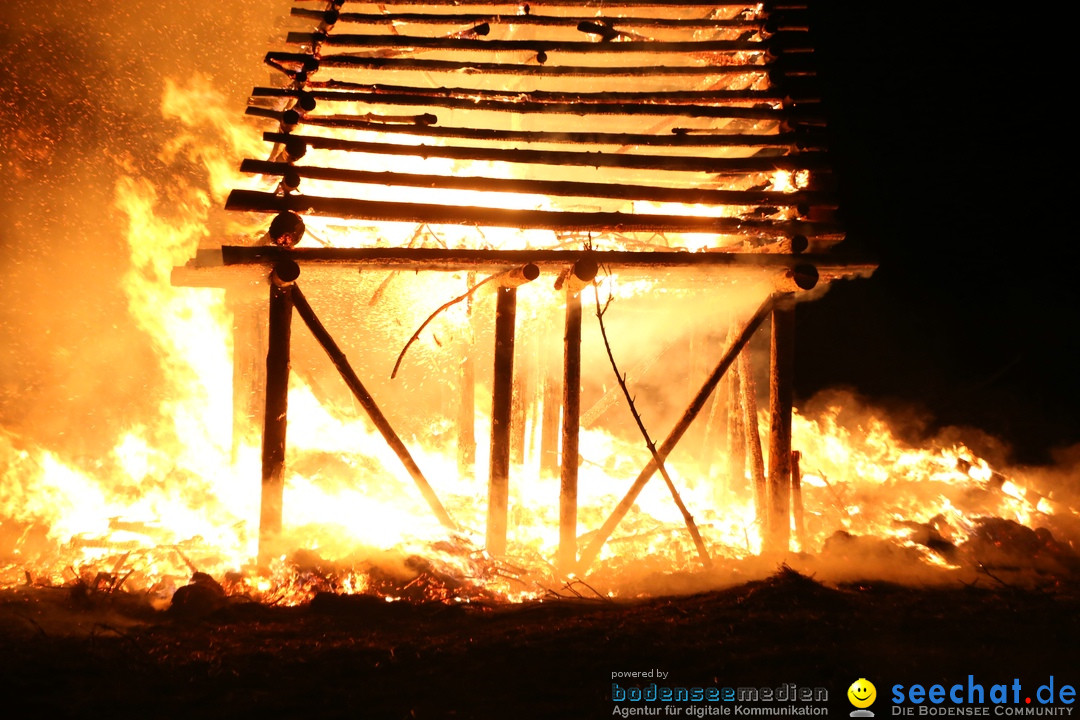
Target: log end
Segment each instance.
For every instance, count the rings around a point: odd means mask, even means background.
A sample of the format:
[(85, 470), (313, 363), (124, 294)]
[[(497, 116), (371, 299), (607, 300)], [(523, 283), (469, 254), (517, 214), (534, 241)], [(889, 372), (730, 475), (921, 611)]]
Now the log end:
[(278, 214), (271, 223), (268, 232), (271, 241), (277, 246), (290, 248), (298, 244), (305, 234), (306, 227), (302, 218), (294, 212), (285, 211)]

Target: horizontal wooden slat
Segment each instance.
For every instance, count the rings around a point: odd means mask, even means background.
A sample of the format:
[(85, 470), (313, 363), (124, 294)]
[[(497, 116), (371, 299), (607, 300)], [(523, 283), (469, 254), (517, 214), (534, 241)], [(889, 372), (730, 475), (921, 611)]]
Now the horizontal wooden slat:
[(310, 148), (399, 156), (434, 157), (464, 160), (595, 167), (614, 167), (635, 169), (734, 174), (780, 170), (820, 169), (827, 167), (824, 155), (817, 153), (805, 153), (788, 156), (758, 156), (747, 158), (725, 158), (645, 155), (588, 152), (552, 151), (418, 145), (402, 145), (366, 142), (279, 133), (264, 133), (264, 139), (271, 142), (282, 143), (294, 140), (304, 141)]
[(357, 199), (300, 195), (285, 195), (245, 190), (233, 190), (226, 203), (227, 210), (272, 213), (286, 211), (376, 222), (395, 222), (436, 225), (458, 225), (572, 232), (621, 233), (644, 232), (727, 234), (758, 238), (780, 238), (801, 235), (811, 237), (821, 233), (815, 225), (799, 221), (777, 222), (736, 218), (602, 212), (524, 210), (418, 203), (369, 201)]
[(819, 254), (794, 255), (765, 252), (721, 252), (536, 250), (411, 248), (284, 248), (273, 246), (245, 246), (225, 245), (218, 249), (200, 249), (192, 261), (173, 269), (172, 280), (175, 286), (243, 288), (250, 291), (253, 283), (266, 282), (267, 267), (283, 261), (293, 261), (301, 267), (338, 266), (384, 270), (391, 269), (415, 272), (454, 272), (471, 271), (494, 273), (531, 264), (537, 265), (545, 275), (559, 274), (585, 258), (613, 269), (652, 273), (657, 270), (673, 272), (689, 271), (699, 277), (702, 270), (727, 267), (733, 270), (787, 275), (792, 269), (813, 266), (825, 282), (847, 277), (867, 276), (876, 269), (876, 263), (856, 256), (839, 257)]
[[(626, 66), (611, 67), (477, 62), (415, 59), (411, 58), (377, 58), (345, 54), (322, 54), (318, 60), (319, 66), (375, 70), (469, 73), (496, 75), (513, 75), (551, 77), (638, 77), (661, 76), (714, 76), (740, 74), (768, 74), (784, 70), (775, 64), (751, 64), (717, 65), (713, 64)], [(302, 63), (312, 57), (307, 54), (272, 51), (265, 56), (268, 63)], [(798, 72), (813, 72), (809, 66), (796, 67)]]
[[(309, 152), (304, 165), (250, 159), (241, 164), (245, 172), (306, 178), (300, 190), (316, 194), (233, 191), (227, 209), (268, 213), (290, 211), (372, 223), (382, 222), (602, 234), (606, 242), (619, 233), (697, 233), (742, 237), (741, 247), (767, 246), (785, 258), (792, 247), (779, 241), (799, 235), (815, 238), (819, 249), (839, 238), (839, 227), (831, 221), (832, 195), (820, 191), (830, 180), (821, 134), (804, 130), (824, 124), (814, 86), (790, 80), (814, 76), (804, 2), (726, 3), (709, 0), (541, 0), (530, 10), (522, 0), (488, 3), (465, 0), (345, 0), (328, 14), (326, 0), (298, 0), (292, 15), (322, 23), (318, 32), (289, 32), (286, 41), (310, 52), (270, 52), (265, 61), (291, 78), (291, 88), (255, 88), (249, 113), (280, 121), (282, 131), (264, 133), (264, 140), (324, 151), (358, 153), (359, 169), (336, 167), (340, 158)], [(812, 170), (824, 183), (796, 193), (708, 189), (713, 183), (728, 188), (765, 187), (776, 170)], [(512, 195), (562, 197), (571, 209), (505, 209), (497, 204), (534, 205)], [(447, 164), (403, 163), (401, 157), (501, 164), (452, 175)], [(297, 133), (300, 126), (365, 131), (364, 140)], [(795, 205), (816, 221), (768, 219)], [(442, 201), (461, 191), (472, 191), (465, 204)], [(662, 214), (649, 214), (650, 202), (674, 204)], [(534, 25), (520, 34), (499, 31), (499, 26)], [(355, 199), (356, 185), (373, 186), (359, 194), (387, 200)], [(741, 217), (714, 217), (723, 206)], [(760, 148), (750, 158), (732, 150)], [(519, 178), (504, 179), (505, 162)], [(467, 141), (444, 147), (439, 139)], [(507, 122), (506, 114), (521, 115), (520, 122)], [(409, 144), (430, 136), (430, 145)], [(292, 113), (290, 96), (301, 101)], [(439, 125), (440, 117), (459, 127)]]
[(333, 34), (325, 35), (290, 31), (287, 37), (287, 43), (308, 46), (317, 43), (324, 47), (349, 48), (393, 48), (459, 51), (509, 52), (516, 51), (539, 52), (556, 52), (580, 54), (609, 54), (642, 53), (652, 54), (693, 53), (765, 52), (769, 44), (761, 41), (715, 40), (687, 41), (629, 41), (625, 42), (479, 39), (472, 38), (389, 35)]
[(720, 206), (763, 206), (792, 207), (800, 204), (826, 206), (833, 206), (829, 194), (805, 191), (789, 193), (757, 191), (732, 191), (689, 188), (678, 188), (610, 183), (429, 175), (393, 172), (377, 172), (339, 168), (296, 166), (284, 163), (246, 159), (241, 164), (240, 171), (261, 174), (282, 175), (293, 170), (302, 178), (386, 186), (396, 186), (546, 195), (551, 196), (600, 198), (616, 200), (634, 200)]
[[(762, 26), (762, 21), (750, 19), (671, 18), (640, 16), (597, 16), (593, 15), (567, 16), (541, 15), (534, 12), (529, 14), (481, 12), (440, 14), (436, 13), (369, 13), (341, 12), (338, 16), (338, 24), (363, 24), (378, 25), (393, 24), (446, 25), (462, 26), (486, 22), (509, 25), (552, 26), (559, 27), (567, 26), (574, 27), (582, 22), (609, 21), (623, 27), (637, 27), (685, 29), (714, 28), (749, 28)], [(317, 9), (292, 8), (291, 15), (322, 20), (326, 10)]]
[(771, 253), (648, 251), (619, 251), (589, 252), (578, 250), (508, 250), (421, 248), (285, 248), (271, 246), (226, 246), (221, 248), (219, 261), (216, 253), (200, 253), (195, 260), (204, 267), (215, 267), (215, 260), (226, 266), (265, 265), (291, 260), (301, 265), (314, 264), (344, 264), (386, 266), (406, 266), (410, 269), (451, 271), (473, 269), (479, 266), (489, 266), (493, 269), (517, 267), (532, 263), (544, 270), (560, 270), (574, 265), (577, 261), (586, 257), (611, 268), (687, 268), (729, 266), (791, 268), (803, 265), (815, 265), (823, 274), (846, 271), (856, 273), (871, 271), (876, 267), (872, 262), (856, 257), (844, 259), (819, 255), (791, 255)]
[[(756, 3), (736, 2), (716, 2), (712, 0), (543, 0), (543, 5), (553, 7), (609, 8), (620, 7), (707, 7), (744, 8), (749, 11), (757, 7)], [(527, 3), (526, 0), (496, 0), (492, 2), (473, 2), (469, 0), (393, 0), (389, 2), (373, 2), (369, 0), (343, 0), (343, 5), (376, 5), (380, 7), (409, 6), (422, 5), (436, 7), (467, 7), (478, 6), (518, 8)], [(772, 7), (787, 9), (806, 8), (805, 1), (779, 4), (773, 3)], [(327, 0), (293, 0), (297, 2), (312, 2), (324, 6)]]
[[(509, 99), (473, 100), (462, 97), (424, 97), (420, 95), (402, 95), (383, 93), (367, 93), (327, 90), (303, 91), (314, 99), (325, 102), (363, 103), (369, 105), (384, 105), (500, 112), (512, 112), (518, 114), (565, 114), (581, 116), (594, 115), (701, 117), (730, 119), (777, 120), (792, 117), (805, 119), (815, 117), (815, 113), (801, 107), (791, 108), (776, 108), (758, 105), (752, 106), (675, 104), (671, 105), (643, 102), (606, 103), (598, 102), (579, 103), (536, 102)], [(276, 88), (254, 88), (253, 97), (278, 97), (299, 95), (299, 91)]]
[[(309, 93), (319, 90), (336, 91), (346, 90), (360, 93), (429, 99), (456, 98), (471, 100), (497, 100), (516, 103), (523, 102), (552, 104), (567, 103), (583, 103), (592, 104), (628, 102), (662, 104), (667, 106), (697, 102), (715, 104), (730, 102), (759, 102), (778, 103), (784, 100), (784, 95), (774, 90), (739, 89), (731, 90), (619, 91), (574, 92), (530, 91), (514, 91), (449, 87), (420, 87), (343, 81), (334, 79), (325, 81), (310, 81), (305, 85)], [(272, 95), (291, 94), (297, 92), (275, 89)], [(256, 88), (255, 95), (264, 94), (261, 88)]]

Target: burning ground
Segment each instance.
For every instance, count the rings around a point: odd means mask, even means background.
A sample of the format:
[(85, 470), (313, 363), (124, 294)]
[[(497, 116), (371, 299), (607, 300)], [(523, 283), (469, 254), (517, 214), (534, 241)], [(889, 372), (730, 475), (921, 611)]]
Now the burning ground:
[[(65, 15), (32, 23), (12, 9), (9, 17), (34, 31), (13, 35), (15, 51), (32, 55), (39, 47), (63, 49), (40, 63), (17, 64), (9, 117), (17, 120), (20, 152), (10, 159), (24, 203), (5, 209), (28, 252), (5, 251), (15, 297), (33, 297), (34, 313), (4, 320), (15, 349), (0, 433), (0, 572), (4, 586), (77, 584), (146, 594), (163, 607), (194, 572), (207, 574), (233, 594), (273, 603), (302, 603), (318, 591), (363, 592), (416, 599), (414, 582), (429, 565), (435, 578), (454, 578), (462, 589), (419, 597), (531, 599), (559, 592), (574, 577), (554, 567), (557, 479), (538, 471), (537, 434), (525, 439), (524, 482), (514, 482), (510, 553), (496, 562), (481, 550), (483, 469), (462, 474), (453, 446), (454, 375), (446, 370), (463, 333), (464, 302), (439, 317), (416, 342), (396, 381), (384, 379), (406, 339), (431, 311), (469, 286), (463, 276), (410, 282), (388, 272), (322, 282), (316, 273), (303, 282), (328, 323), (341, 332), (384, 405), (412, 409), (392, 416), (461, 528), (450, 534), (433, 519), (399, 464), (331, 372), (317, 370), (318, 348), (299, 346), (292, 386), (286, 507), (287, 547), (267, 574), (254, 568), (258, 506), (257, 429), (233, 426), (236, 311), (217, 289), (174, 287), (171, 270), (223, 236), (257, 240), (264, 222), (219, 211), (227, 187), (273, 183), (272, 178), (238, 176), (237, 159), (258, 149), (258, 126), (241, 122), (223, 92), (241, 82), (220, 83), (222, 57), (205, 68), (169, 68), (169, 52), (146, 39), (177, 20), (106, 9), (74, 26)], [(1075, 482), (1007, 468), (1001, 456), (982, 459), (965, 437), (913, 437), (880, 412), (836, 394), (806, 404), (795, 420), (794, 446), (801, 454), (803, 517), (795, 543), (804, 552), (833, 554), (850, 568), (860, 554), (891, 558), (873, 563), (910, 578), (922, 571), (971, 572), (986, 564), (986, 549), (1000, 541), (1005, 564), (1057, 573), (1076, 539)], [(700, 297), (647, 279), (604, 275), (597, 292), (614, 300), (608, 317), (614, 349), (654, 435), (672, 424), (707, 366), (725, 347), (728, 323), (692, 311)], [(751, 558), (761, 549), (762, 535), (750, 488), (752, 470), (724, 453), (722, 391), (671, 459), (672, 479), (701, 529), (706, 553), (721, 565)], [(696, 570), (699, 557), (662, 482), (648, 485), (586, 576), (599, 595), (624, 597), (665, 590), (656, 573)], [(648, 458), (604, 362), (590, 362), (583, 378), (581, 541), (586, 544)], [(707, 300), (726, 308), (732, 326), (750, 314), (768, 290), (752, 283), (718, 284)], [(34, 241), (31, 208), (57, 209), (55, 197), (68, 200), (63, 230), (46, 218), (39, 231), (81, 241), (66, 251)], [(217, 42), (198, 11), (174, 34), (196, 58)], [(112, 52), (132, 53), (143, 47), (148, 65), (121, 64), (110, 74), (70, 73), (70, 66), (95, 67)], [(544, 335), (540, 318), (550, 298), (521, 291), (523, 334)], [(95, 303), (80, 301), (74, 267), (93, 277)], [(94, 103), (107, 108), (106, 134), (77, 109)], [(233, 19), (255, 36), (269, 32), (248, 8)], [(636, 338), (670, 327), (682, 328), (671, 343), (646, 344)], [(762, 366), (745, 369), (746, 398), (765, 385)], [(73, 115), (51, 114), (33, 99), (40, 92)], [(358, 299), (372, 309), (358, 321), (342, 310)], [(792, 190), (799, 180), (778, 171), (770, 184)], [(480, 377), (476, 393), (482, 409), (491, 379)], [(117, 81), (138, 97), (118, 105)], [(486, 419), (475, 427), (481, 458)], [(109, 266), (81, 266), (90, 257)], [(74, 224), (93, 231), (71, 235)], [(258, 52), (229, 46), (237, 55)]]
[(131, 599), (80, 589), (5, 592), (0, 609), (7, 651), (0, 662), (5, 684), (24, 705), (49, 715), (168, 716), (304, 715), (388, 718), (610, 716), (611, 673), (661, 667), (679, 684), (759, 686), (776, 678), (829, 689), (832, 712), (848, 712), (842, 692), (856, 676), (902, 683), (950, 682), (971, 675), (999, 683), (1015, 676), (1030, 684), (1075, 667), (1077, 584), (1058, 584), (1053, 592), (1023, 592), (987, 578), (972, 586), (951, 585), (932, 589), (863, 582), (829, 588), (787, 569), (766, 579), (711, 593), (628, 602), (581, 598), (518, 605), (389, 603), (369, 596), (320, 595), (304, 608), (274, 608), (252, 602), (232, 603), (196, 620), (176, 612), (156, 616)]

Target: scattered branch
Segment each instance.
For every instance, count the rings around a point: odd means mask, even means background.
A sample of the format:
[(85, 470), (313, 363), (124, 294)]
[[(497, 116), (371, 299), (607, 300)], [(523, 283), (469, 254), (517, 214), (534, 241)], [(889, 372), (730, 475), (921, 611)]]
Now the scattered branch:
[(834, 486), (829, 482), (826, 475), (823, 472), (817, 471), (816, 476), (821, 478), (833, 496), (836, 505), (840, 510), (844, 516), (850, 520), (851, 514), (848, 510), (846, 504), (841, 496)]
[(424, 329), (441, 313), (456, 304), (471, 297), (477, 290), (489, 282), (504, 275), (513, 270), (507, 270), (489, 276), (471, 287), (463, 294), (449, 301), (438, 308), (420, 325), (406, 343), (399, 354), (391, 374), (391, 379), (395, 378), (405, 355), (410, 346), (417, 340)]
[(115, 593), (115, 591), (119, 591), (124, 584), (136, 570), (132, 568), (122, 577), (114, 584), (112, 589)]
[(574, 584), (578, 584), (582, 585), (592, 592), (600, 599), (606, 601), (611, 601), (611, 599), (601, 593), (582, 579), (576, 578), (571, 582)]
[(24, 621), (33, 626), (37, 631), (41, 637), (48, 638), (49, 636), (48, 634), (40, 624), (31, 617), (24, 615), (20, 615), (19, 618)]
[(195, 564), (190, 561), (188, 557), (184, 554), (178, 545), (171, 546), (172, 548), (179, 556), (187, 566), (191, 570), (193, 574), (199, 572), (199, 571)]
[[(590, 601), (598, 601), (610, 604), (614, 602), (612, 599), (602, 594), (589, 584), (578, 578), (573, 578), (565, 583), (561, 589), (570, 593), (569, 595), (558, 592), (549, 588), (545, 588), (545, 595), (551, 598), (563, 600), (572, 599)], [(587, 596), (574, 587), (581, 585), (595, 595), (595, 598)]]
[(375, 306), (379, 301), (392, 280), (398, 275), (400, 271), (392, 270), (387, 273), (387, 275), (376, 288), (368, 302), (368, 306)]
[(655, 463), (684, 519), (704, 567), (711, 568), (712, 563), (695, 521), (683, 502), (679, 493), (670, 477), (663, 460), (660, 456), (655, 445), (644, 424), (626, 383), (626, 376), (620, 372), (607, 335), (603, 318), (613, 299), (613, 295), (609, 293), (605, 302), (601, 305), (598, 281), (594, 279), (593, 284), (596, 306), (596, 315), (606, 352), (617, 381), (631, 413)]
[(1009, 590), (1016, 591), (1017, 587), (1003, 580), (992, 572), (986, 564), (982, 562), (977, 562), (978, 570)]

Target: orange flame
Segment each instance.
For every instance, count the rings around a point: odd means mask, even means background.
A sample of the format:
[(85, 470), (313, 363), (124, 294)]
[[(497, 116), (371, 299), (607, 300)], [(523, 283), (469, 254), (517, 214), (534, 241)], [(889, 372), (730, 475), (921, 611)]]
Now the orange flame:
[[(430, 427), (408, 443), (463, 531), (449, 535), (431, 516), (399, 462), (367, 420), (320, 401), (307, 378), (294, 374), (290, 391), (289, 457), (284, 518), (286, 536), (307, 555), (276, 559), (263, 575), (253, 569), (258, 522), (258, 449), (246, 438), (233, 438), (232, 318), (221, 291), (173, 287), (169, 274), (208, 239), (224, 189), (246, 182), (230, 170), (258, 139), (252, 128), (232, 123), (219, 98), (204, 82), (167, 84), (162, 106), (164, 116), (183, 122), (184, 130), (161, 151), (163, 160), (197, 160), (207, 171), (206, 187), (170, 177), (168, 191), (144, 178), (120, 177), (115, 202), (126, 218), (131, 266), (123, 281), (134, 322), (152, 338), (172, 391), (153, 416), (121, 433), (110, 456), (77, 466), (0, 430), (0, 527), (9, 547), (0, 558), (0, 587), (25, 582), (56, 584), (76, 581), (147, 592), (165, 602), (195, 569), (212, 574), (231, 591), (273, 602), (300, 603), (317, 591), (376, 592), (390, 599), (423, 597), (453, 599), (542, 597), (566, 581), (550, 568), (558, 540), (558, 481), (539, 472), (538, 422), (530, 420), (523, 476), (536, 479), (512, 485), (510, 557), (497, 562), (483, 553), (485, 467), (463, 478), (444, 428)], [(1015, 478), (1004, 478), (963, 445), (917, 450), (897, 439), (884, 421), (871, 417), (852, 428), (840, 424), (836, 407), (817, 417), (794, 417), (794, 446), (801, 451), (806, 527), (802, 550), (816, 551), (837, 531), (887, 538), (902, 546), (917, 547), (928, 564), (951, 565), (918, 539), (930, 528), (955, 547), (973, 538), (980, 517), (998, 517), (1032, 528), (1064, 507)], [(761, 538), (746, 473), (730, 475), (722, 450), (710, 457), (673, 458), (669, 469), (715, 557), (737, 560), (760, 552)], [(664, 484), (656, 480), (647, 487), (599, 558), (605, 578), (636, 566), (667, 571), (696, 567), (697, 556)], [(578, 534), (584, 536), (600, 525), (648, 457), (635, 435), (584, 427)], [(435, 297), (456, 295), (464, 277), (448, 277), (398, 289), (394, 319), (412, 328), (428, 313)], [(665, 296), (655, 280), (608, 275), (601, 291), (623, 299)], [(362, 243), (409, 244), (417, 228), (377, 227)], [(310, 223), (314, 241), (355, 244), (330, 220)], [(487, 238), (494, 247), (526, 247), (537, 241), (528, 232), (505, 230)], [(522, 289), (520, 316), (537, 318), (551, 301)], [(806, 177), (777, 172), (771, 188), (783, 192), (806, 186)], [(448, 336), (467, 320), (460, 306), (440, 319)], [(514, 196), (512, 206), (547, 207), (550, 198)], [(486, 418), (477, 420), (477, 457), (485, 457)], [(756, 286), (742, 302), (750, 307), (768, 290)], [(315, 453), (330, 460), (312, 466), (298, 461)], [(680, 209), (658, 204), (650, 211), (672, 213)], [(467, 194), (437, 200), (468, 203)], [(199, 139), (210, 128), (217, 144)], [(456, 246), (461, 238), (443, 236), (441, 241)], [(481, 380), (476, 397), (489, 398)]]

